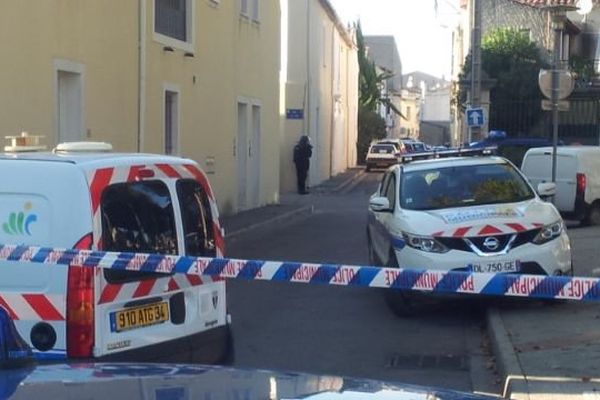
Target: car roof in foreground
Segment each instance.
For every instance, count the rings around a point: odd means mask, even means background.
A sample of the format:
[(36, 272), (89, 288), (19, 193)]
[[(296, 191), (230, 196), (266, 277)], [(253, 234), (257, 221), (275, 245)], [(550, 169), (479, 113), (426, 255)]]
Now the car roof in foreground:
[(493, 156), (477, 156), (475, 157), (458, 157), (444, 158), (420, 160), (410, 162), (399, 165), (405, 172), (427, 170), (444, 168), (469, 166), (501, 164), (509, 164), (504, 158)]
[(456, 400), (461, 399), (480, 400), (491, 399), (485, 396), (430, 387), (410, 385), (400, 383), (297, 373), (228, 368), (214, 366), (171, 364), (86, 363), (82, 364), (67, 364), (45, 365), (17, 370), (0, 370), (0, 383), (4, 384), (0, 393), (18, 398), (42, 398), (50, 393), (65, 398), (97, 397), (102, 398), (120, 398), (125, 392), (130, 400), (148, 398), (148, 393), (154, 393), (157, 398), (180, 398), (179, 393), (207, 393), (210, 398), (224, 398), (234, 390), (244, 393), (250, 393), (249, 399), (281, 398), (292, 399), (306, 399), (310, 397), (344, 399), (383, 399), (398, 398)]

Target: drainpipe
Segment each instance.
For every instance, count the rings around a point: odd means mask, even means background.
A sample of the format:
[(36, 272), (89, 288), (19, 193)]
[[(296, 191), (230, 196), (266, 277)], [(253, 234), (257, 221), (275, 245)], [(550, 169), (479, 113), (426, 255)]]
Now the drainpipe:
[(137, 144), (137, 152), (142, 152), (144, 148), (145, 118), (146, 100), (146, 0), (139, 0), (138, 7), (139, 28), (138, 37), (138, 121)]

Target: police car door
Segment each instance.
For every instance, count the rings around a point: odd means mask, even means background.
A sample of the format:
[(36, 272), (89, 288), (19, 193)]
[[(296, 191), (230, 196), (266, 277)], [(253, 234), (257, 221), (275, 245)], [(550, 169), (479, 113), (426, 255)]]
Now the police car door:
[(379, 260), (385, 263), (388, 259), (392, 242), (389, 230), (389, 226), (394, 214), (396, 199), (396, 178), (394, 172), (388, 171), (383, 178), (379, 190), (379, 196), (388, 198), (390, 206), (390, 211), (374, 212), (372, 217), (374, 220), (372, 224), (371, 235), (373, 248), (378, 259)]
[[(144, 347), (180, 339), (225, 323), (225, 295), (223, 282), (214, 282), (209, 278), (181, 275), (167, 275), (144, 271), (147, 258), (140, 256), (131, 258), (127, 265), (139, 268), (140, 272), (115, 269), (106, 269), (98, 272), (96, 303), (96, 341), (93, 356), (104, 356), (130, 350), (143, 349), (135, 354), (135, 360), (150, 359), (159, 355), (152, 351), (145, 351)], [(197, 204), (205, 214), (202, 223), (197, 220), (192, 222), (190, 206), (184, 204), (191, 197), (201, 198), (201, 194), (206, 194), (206, 190), (189, 172), (185, 180), (186, 169), (182, 166), (161, 165), (136, 166), (104, 171), (104, 181), (110, 182), (97, 193), (99, 207), (94, 216), (94, 237), (97, 247), (106, 251), (176, 255), (186, 253), (186, 245), (193, 255), (213, 256), (217, 254), (209, 201), (204, 199)], [(187, 223), (206, 224), (203, 239), (189, 227)], [(189, 244), (193, 241), (198, 241), (194, 248)], [(180, 216), (185, 209), (187, 218)]]

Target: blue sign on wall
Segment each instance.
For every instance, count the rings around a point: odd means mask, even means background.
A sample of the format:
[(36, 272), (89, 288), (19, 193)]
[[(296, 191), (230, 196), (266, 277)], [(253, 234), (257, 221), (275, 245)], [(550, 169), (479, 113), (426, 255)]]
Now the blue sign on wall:
[(287, 109), (286, 112), (286, 118), (289, 119), (303, 119), (304, 117), (304, 110), (302, 109)]

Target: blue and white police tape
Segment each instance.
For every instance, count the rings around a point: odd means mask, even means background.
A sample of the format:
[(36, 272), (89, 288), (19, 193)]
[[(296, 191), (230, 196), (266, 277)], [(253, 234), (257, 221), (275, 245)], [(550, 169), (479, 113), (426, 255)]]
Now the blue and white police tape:
[(458, 271), (403, 269), (378, 267), (249, 260), (179, 256), (53, 248), (30, 246), (0, 245), (0, 261), (28, 262), (49, 265), (71, 265), (89, 267), (98, 267), (107, 269), (211, 276), (231, 279), (277, 281), (359, 287), (388, 288), (445, 294), (467, 294), (589, 301), (600, 301), (600, 279), (579, 277), (481, 273)]

